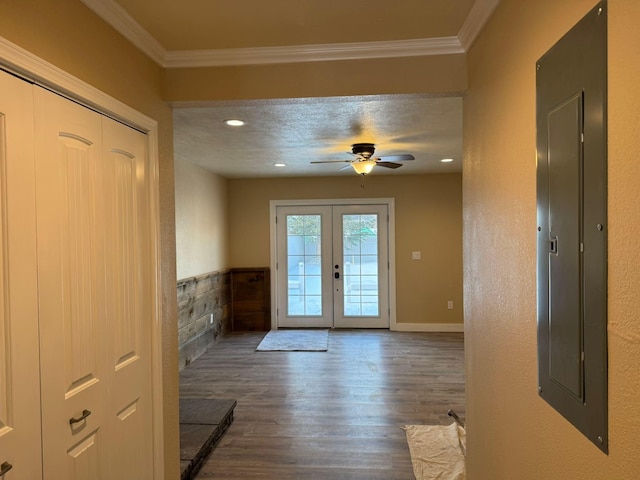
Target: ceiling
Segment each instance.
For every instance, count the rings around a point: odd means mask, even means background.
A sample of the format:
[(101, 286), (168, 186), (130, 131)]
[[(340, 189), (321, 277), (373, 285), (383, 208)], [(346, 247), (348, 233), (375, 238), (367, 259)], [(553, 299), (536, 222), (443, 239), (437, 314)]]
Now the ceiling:
[[(340, 170), (347, 163), (309, 164), (310, 161), (344, 160), (354, 158), (348, 154), (353, 143), (376, 143), (376, 156), (412, 153), (417, 160), (403, 162), (403, 168), (396, 170), (376, 168), (374, 174), (445, 173), (460, 171), (462, 151), (462, 98), (434, 98), (416, 95), (386, 95), (378, 96), (249, 101), (228, 103), (206, 108), (181, 108), (174, 110), (174, 147), (177, 160), (189, 160), (228, 178), (251, 177), (329, 175), (353, 175), (353, 170)], [(239, 118), (247, 122), (243, 127), (231, 127), (224, 124), (224, 119)], [(444, 158), (453, 158), (454, 162), (445, 164), (439, 161)], [(275, 167), (274, 163), (286, 163), (284, 168)]]
[(425, 38), (425, 31), (431, 37), (456, 36), (460, 30), (475, 0), (240, 0), (115, 0), (168, 51), (299, 45), (383, 41)]
[[(154, 0), (81, 0), (163, 67), (221, 65), (230, 58), (274, 58), (274, 52), (280, 56), (278, 62), (286, 61), (286, 55), (321, 51), (335, 58), (354, 58), (354, 52), (369, 52), (367, 56), (384, 55), (384, 47), (411, 48), (414, 54), (461, 53), (467, 49), (500, 0), (294, 0)], [(458, 97), (437, 97), (425, 95), (363, 96), (216, 102), (174, 105), (174, 134), (175, 158), (192, 162), (227, 178), (286, 176), (353, 175), (352, 169), (341, 169), (345, 164), (309, 164), (310, 161), (347, 160), (353, 143), (367, 142), (376, 144), (376, 156), (412, 153), (416, 160), (403, 162), (402, 169), (375, 168), (372, 174), (448, 173), (462, 171), (462, 99)], [(246, 121), (242, 127), (229, 127), (223, 121), (232, 118)], [(440, 163), (442, 158), (454, 158), (452, 163)], [(201, 63), (191, 63), (196, 52)], [(274, 163), (285, 163), (287, 167), (275, 167)]]

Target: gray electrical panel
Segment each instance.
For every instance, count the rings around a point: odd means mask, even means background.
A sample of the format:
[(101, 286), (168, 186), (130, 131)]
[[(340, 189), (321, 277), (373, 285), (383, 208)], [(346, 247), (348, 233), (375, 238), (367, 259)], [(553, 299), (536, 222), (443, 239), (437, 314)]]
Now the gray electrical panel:
[(537, 260), (538, 340), (539, 392), (541, 397), (560, 413), (602, 450), (608, 453), (607, 394), (607, 138), (606, 130), (607, 70), (607, 3), (603, 0), (538, 61), (536, 84), (537, 130)]

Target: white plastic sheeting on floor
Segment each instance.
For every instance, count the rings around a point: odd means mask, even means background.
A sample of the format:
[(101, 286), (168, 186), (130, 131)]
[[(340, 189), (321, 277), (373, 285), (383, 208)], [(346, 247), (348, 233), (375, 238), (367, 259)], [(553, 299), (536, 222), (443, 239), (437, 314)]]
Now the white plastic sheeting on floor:
[(450, 426), (432, 425), (408, 425), (404, 427), (409, 447), (414, 473), (416, 480), (466, 480), (465, 468), (466, 436), (465, 429), (453, 422)]

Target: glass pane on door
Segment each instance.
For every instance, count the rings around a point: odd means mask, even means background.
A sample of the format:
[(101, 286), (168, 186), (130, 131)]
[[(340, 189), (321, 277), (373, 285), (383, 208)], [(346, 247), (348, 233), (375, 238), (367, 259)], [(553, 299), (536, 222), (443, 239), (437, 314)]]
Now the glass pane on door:
[(320, 215), (286, 215), (287, 231), (287, 316), (322, 316), (322, 265), (321, 244), (322, 228)]
[(343, 313), (344, 317), (378, 316), (380, 311), (379, 298), (379, 289), (378, 214), (342, 214), (342, 237), (344, 273), (343, 304)]
[(321, 205), (277, 206), (275, 222), (276, 230), (275, 294), (276, 300), (275, 317), (277, 327), (296, 328), (388, 328), (390, 319), (389, 296), (389, 260), (388, 205), (373, 204)]

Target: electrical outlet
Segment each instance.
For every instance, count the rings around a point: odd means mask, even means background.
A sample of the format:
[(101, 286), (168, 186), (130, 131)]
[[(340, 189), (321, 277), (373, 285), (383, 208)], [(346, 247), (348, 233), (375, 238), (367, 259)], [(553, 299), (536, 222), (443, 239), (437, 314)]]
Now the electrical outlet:
[(415, 260), (420, 260), (421, 258), (421, 252), (419, 251), (413, 251), (412, 254), (412, 259)]
[(451, 310), (453, 309), (453, 301), (449, 300), (451, 301), (448, 301), (447, 306), (448, 309)]

